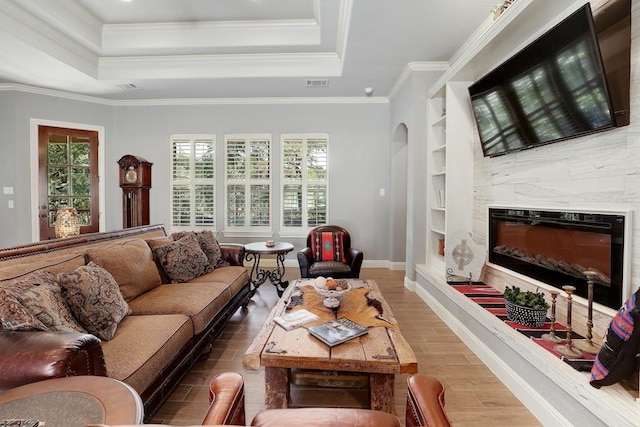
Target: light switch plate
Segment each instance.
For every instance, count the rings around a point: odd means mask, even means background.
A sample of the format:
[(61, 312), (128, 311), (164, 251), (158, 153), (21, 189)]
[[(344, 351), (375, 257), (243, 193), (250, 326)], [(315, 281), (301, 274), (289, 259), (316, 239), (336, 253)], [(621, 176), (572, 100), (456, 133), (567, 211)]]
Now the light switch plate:
[(3, 187), (3, 194), (8, 195), (13, 194), (13, 187)]

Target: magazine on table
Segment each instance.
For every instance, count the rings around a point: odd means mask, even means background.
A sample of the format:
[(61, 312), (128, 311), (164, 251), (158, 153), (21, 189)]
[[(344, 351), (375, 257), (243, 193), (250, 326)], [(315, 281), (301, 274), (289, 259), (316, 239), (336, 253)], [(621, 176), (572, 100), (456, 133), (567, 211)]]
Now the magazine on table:
[(329, 346), (332, 347), (368, 333), (368, 329), (344, 317), (336, 320), (329, 321), (315, 326), (309, 327), (307, 330), (314, 336), (322, 341)]
[(319, 316), (305, 309), (300, 309), (300, 310), (284, 313), (280, 316), (278, 316), (273, 319), (277, 324), (281, 326), (288, 331), (295, 329), (304, 325), (310, 323), (319, 319)]

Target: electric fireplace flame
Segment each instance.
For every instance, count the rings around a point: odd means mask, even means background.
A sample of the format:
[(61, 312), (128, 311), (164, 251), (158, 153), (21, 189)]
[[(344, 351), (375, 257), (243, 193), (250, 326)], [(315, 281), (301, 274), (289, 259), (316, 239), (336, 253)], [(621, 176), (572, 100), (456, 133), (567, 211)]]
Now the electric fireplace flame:
[(587, 298), (587, 281), (583, 271), (590, 270), (597, 272), (597, 277), (594, 281), (594, 302), (616, 309), (622, 304), (623, 289), (624, 241), (625, 219), (624, 215), (581, 212), (564, 212), (527, 209), (507, 209), (489, 208), (489, 261), (558, 288), (568, 284), (575, 286), (577, 295)]

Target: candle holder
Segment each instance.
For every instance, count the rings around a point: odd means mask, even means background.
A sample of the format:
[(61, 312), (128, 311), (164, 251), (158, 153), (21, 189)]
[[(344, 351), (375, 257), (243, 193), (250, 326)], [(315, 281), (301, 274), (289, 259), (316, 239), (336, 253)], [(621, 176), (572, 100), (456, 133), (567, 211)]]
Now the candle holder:
[(550, 318), (551, 322), (550, 327), (550, 332), (542, 335), (541, 338), (546, 341), (558, 344), (562, 342), (563, 340), (557, 336), (556, 336), (555, 332), (556, 310), (556, 299), (559, 293), (559, 292), (555, 291), (551, 291), (551, 297), (552, 301), (551, 308), (551, 314)]
[(554, 346), (554, 350), (560, 354), (567, 357), (573, 358), (582, 357), (582, 352), (575, 348), (572, 343), (572, 321), (571, 317), (572, 313), (572, 295), (576, 288), (570, 285), (566, 285), (562, 286), (567, 294), (567, 324), (565, 344), (561, 345), (559, 344)]
[(592, 319), (593, 311), (593, 292), (594, 280), (597, 275), (596, 271), (586, 270), (583, 274), (587, 277), (588, 289), (588, 310), (587, 331), (585, 340), (576, 340), (575, 347), (589, 354), (597, 354), (601, 348), (592, 342), (592, 331), (593, 323)]

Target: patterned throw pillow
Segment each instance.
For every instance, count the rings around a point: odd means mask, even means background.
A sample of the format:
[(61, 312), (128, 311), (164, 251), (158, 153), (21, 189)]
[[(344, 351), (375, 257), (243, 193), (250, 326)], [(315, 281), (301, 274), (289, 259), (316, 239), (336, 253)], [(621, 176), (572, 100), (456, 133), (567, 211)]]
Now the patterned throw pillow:
[(590, 384), (597, 389), (604, 385), (611, 385), (629, 377), (635, 368), (637, 354), (640, 350), (640, 309), (637, 304), (640, 300), (640, 288), (635, 294), (631, 295), (612, 320), (607, 333), (605, 341), (597, 355), (591, 371)]
[(0, 287), (0, 328), (9, 331), (43, 331), (47, 329), (23, 304), (19, 301), (14, 293), (4, 287)]
[(88, 332), (103, 340), (110, 340), (115, 334), (118, 324), (129, 312), (128, 305), (125, 301), (113, 276), (106, 270), (91, 262), (87, 265), (79, 268), (70, 273), (59, 273), (57, 277), (68, 305), (80, 324), (85, 327)]
[(174, 241), (179, 240), (189, 234), (193, 234), (196, 238), (200, 247), (207, 257), (209, 262), (213, 268), (217, 268), (231, 265), (222, 257), (222, 252), (219, 244), (210, 230), (202, 230), (204, 231), (192, 232), (176, 232), (171, 235)]
[(154, 248), (153, 252), (172, 283), (183, 283), (213, 271), (213, 269), (193, 234), (187, 234), (183, 238), (172, 243)]
[(77, 322), (63, 298), (60, 286), (57, 282), (55, 274), (48, 271), (40, 271), (32, 274), (3, 288), (5, 296), (20, 303), (28, 311), (44, 326), (44, 330), (55, 332), (67, 332), (86, 333), (83, 327)]
[(346, 259), (344, 253), (344, 232), (337, 231), (339, 232), (312, 232), (312, 236), (311, 247), (313, 256), (315, 261), (338, 261), (346, 264)]

